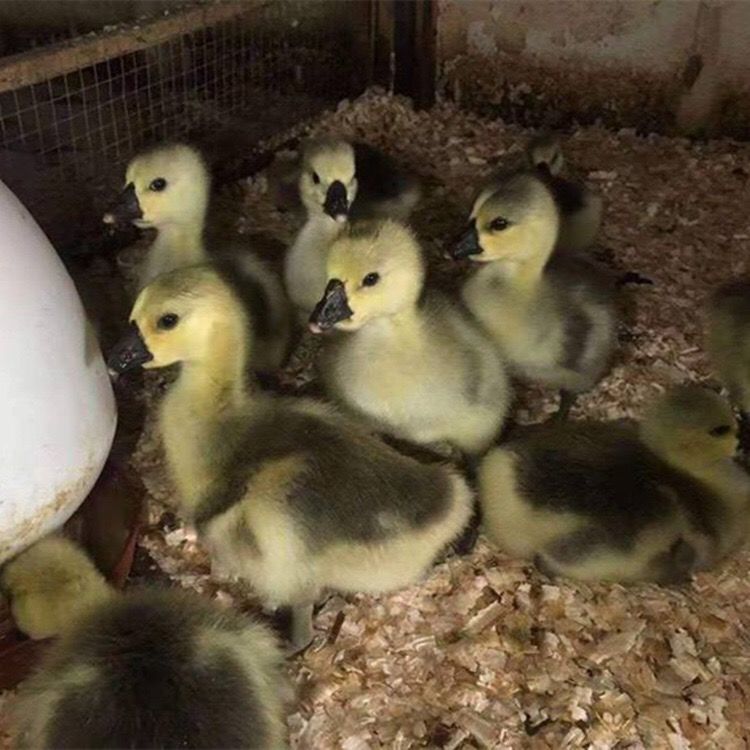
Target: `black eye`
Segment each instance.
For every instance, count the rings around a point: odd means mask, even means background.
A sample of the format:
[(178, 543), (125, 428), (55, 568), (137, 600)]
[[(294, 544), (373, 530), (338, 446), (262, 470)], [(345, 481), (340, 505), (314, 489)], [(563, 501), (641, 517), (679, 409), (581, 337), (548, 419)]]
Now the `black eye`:
[(731, 432), (731, 425), (721, 425), (716, 427), (715, 427), (709, 431), (709, 434), (714, 437), (721, 437), (726, 435)]
[(362, 280), (362, 285), (369, 287), (376, 285), (380, 279), (380, 275), (376, 272), (372, 272), (367, 274)]
[(490, 225), (490, 229), (496, 232), (505, 230), (509, 226), (509, 222), (505, 218), (499, 217), (493, 220)]
[(156, 192), (160, 192), (164, 190), (167, 186), (167, 181), (163, 178), (156, 178), (150, 183), (149, 188), (152, 191)]
[(313, 171), (311, 174), (314, 184), (319, 184), (320, 182), (320, 178), (317, 172)]
[(177, 324), (179, 320), (179, 315), (172, 313), (167, 313), (160, 317), (157, 323), (157, 327), (161, 330), (169, 330), (174, 328)]

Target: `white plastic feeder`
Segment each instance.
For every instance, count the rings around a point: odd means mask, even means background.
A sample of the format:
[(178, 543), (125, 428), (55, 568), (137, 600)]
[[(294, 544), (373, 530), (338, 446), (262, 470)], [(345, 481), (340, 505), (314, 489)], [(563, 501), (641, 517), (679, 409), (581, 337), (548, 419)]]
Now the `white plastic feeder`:
[(14, 194), (0, 181), (0, 563), (65, 522), (86, 497), (100, 473), (110, 449), (116, 425), (116, 406), (108, 375), (93, 331), (89, 326), (76, 288), (46, 236)]

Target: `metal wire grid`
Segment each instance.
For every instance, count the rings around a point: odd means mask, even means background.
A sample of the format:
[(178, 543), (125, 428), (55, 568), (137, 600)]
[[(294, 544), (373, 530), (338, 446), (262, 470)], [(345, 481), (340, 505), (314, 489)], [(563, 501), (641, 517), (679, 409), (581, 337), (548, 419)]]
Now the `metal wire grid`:
[[(0, 174), (43, 224), (52, 222), (56, 206), (49, 194), (71, 184), (107, 183), (121, 178), (122, 165), (139, 147), (152, 142), (177, 138), (203, 130), (218, 129), (229, 122), (262, 123), (268, 129), (286, 127), (324, 103), (359, 90), (365, 84), (355, 67), (342, 62), (346, 41), (322, 27), (306, 27), (299, 23), (307, 3), (283, 0), (265, 5), (260, 16), (257, 12), (178, 35), (152, 47), (125, 54), (0, 95)], [(33, 171), (42, 178), (44, 190), (37, 179), (33, 190), (17, 173), (19, 155), (23, 169)]]

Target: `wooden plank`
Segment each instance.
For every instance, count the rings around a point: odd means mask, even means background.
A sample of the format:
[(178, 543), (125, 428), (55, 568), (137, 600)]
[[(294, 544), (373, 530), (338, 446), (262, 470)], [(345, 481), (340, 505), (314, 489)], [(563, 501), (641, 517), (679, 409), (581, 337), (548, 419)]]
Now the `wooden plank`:
[(0, 93), (9, 91), (40, 82), (126, 54), (146, 49), (187, 33), (254, 13), (271, 4), (271, 0), (233, 0), (193, 8), (165, 17), (124, 27), (92, 36), (84, 36), (44, 48), (21, 53), (0, 60)]

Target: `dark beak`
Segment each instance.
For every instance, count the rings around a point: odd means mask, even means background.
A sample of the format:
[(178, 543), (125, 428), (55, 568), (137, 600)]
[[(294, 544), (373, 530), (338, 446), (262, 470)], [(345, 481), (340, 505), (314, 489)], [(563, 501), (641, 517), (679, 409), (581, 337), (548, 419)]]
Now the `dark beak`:
[(120, 374), (135, 368), (153, 359), (153, 355), (148, 349), (135, 322), (131, 322), (129, 331), (120, 340), (111, 351), (107, 361), (108, 368), (115, 373)]
[(335, 181), (329, 186), (323, 206), (324, 212), (332, 218), (336, 220), (347, 217), (349, 209), (346, 189), (342, 182)]
[(472, 222), (469, 228), (458, 241), (453, 248), (452, 253), (452, 257), (457, 260), (466, 258), (475, 255), (481, 254), (482, 250), (479, 244), (479, 238), (475, 223)]
[(309, 328), (314, 333), (320, 333), (333, 327), (336, 323), (351, 317), (353, 313), (348, 304), (344, 283), (337, 279), (331, 279), (327, 286), (323, 297), (312, 312), (309, 321)]
[(116, 225), (126, 224), (131, 222), (136, 219), (140, 219), (143, 215), (137, 197), (134, 184), (131, 181), (122, 192), (116, 202), (104, 215), (102, 221), (107, 224)]

